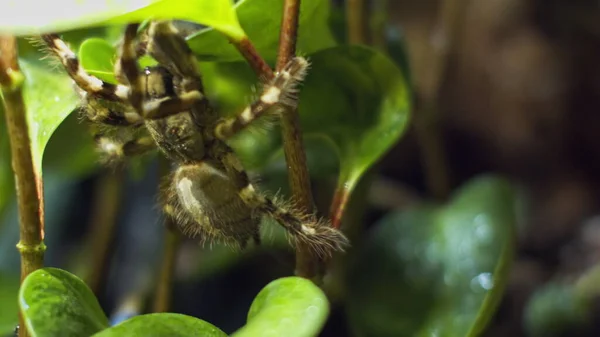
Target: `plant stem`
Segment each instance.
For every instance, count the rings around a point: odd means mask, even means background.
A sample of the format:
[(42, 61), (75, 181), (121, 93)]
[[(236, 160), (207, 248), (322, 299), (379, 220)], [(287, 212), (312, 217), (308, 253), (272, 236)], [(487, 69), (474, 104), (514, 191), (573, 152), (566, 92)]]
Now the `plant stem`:
[(257, 75), (261, 81), (266, 82), (272, 79), (274, 76), (272, 69), (260, 55), (250, 40), (247, 37), (239, 41), (230, 40), (231, 42), (245, 59)]
[[(168, 312), (170, 307), (173, 278), (177, 254), (180, 244), (180, 238), (178, 234), (172, 230), (173, 224), (166, 223), (165, 226), (165, 240), (163, 254), (163, 258), (159, 274), (153, 306), (153, 312)], [(171, 222), (168, 218), (166, 221)]]
[(96, 294), (98, 294), (105, 274), (106, 264), (116, 225), (117, 218), (121, 203), (122, 195), (121, 185), (123, 187), (124, 173), (121, 168), (116, 172), (108, 172), (104, 173), (96, 184), (96, 188), (91, 220), (92, 218), (91, 230), (87, 239), (85, 240), (90, 248), (91, 265), (86, 281), (91, 290)]
[(366, 30), (366, 8), (364, 0), (347, 0), (346, 5), (347, 31), (349, 44), (366, 44), (366, 38), (365, 34)]
[[(35, 174), (33, 163), (29, 136), (26, 119), (26, 108), (23, 100), (22, 89), (24, 78), (19, 69), (18, 62), (16, 39), (12, 36), (0, 36), (0, 83), (3, 99), (8, 133), (11, 147), (12, 167), (15, 177), (16, 193), (18, 202), (19, 216), (20, 240), (17, 247), (21, 255), (21, 282), (32, 272), (42, 267), (45, 248), (43, 241), (44, 234), (43, 213), (43, 188), (40, 174)], [(28, 336), (22, 315), (20, 321), (19, 337)]]
[(423, 104), (420, 114), (416, 114), (415, 125), (423, 162), (426, 172), (427, 183), (433, 196), (439, 199), (445, 199), (450, 191), (448, 166), (445, 156), (439, 121), (439, 108), (438, 104), (449, 57), (456, 40), (461, 21), (461, 15), (464, 11), (465, 0), (443, 0), (441, 4), (431, 40), (431, 59), (428, 65), (429, 71), (425, 74), (423, 84), (419, 91)]
[(388, 20), (389, 0), (375, 0), (374, 2), (372, 11), (369, 18), (370, 24), (370, 37), (371, 45), (382, 52), (387, 54), (387, 44), (386, 31)]
[[(314, 213), (314, 204), (303, 141), (297, 109), (288, 108), (281, 114), (283, 144), (285, 157), (288, 168), (288, 177), (293, 200), (301, 209), (309, 214)], [(295, 56), (301, 0), (285, 0), (284, 4), (276, 71), (280, 70)], [(296, 244), (296, 274), (301, 277), (312, 279), (318, 275), (318, 269), (317, 260), (304, 245)]]
[[(160, 268), (158, 278), (153, 306), (153, 312), (167, 312), (170, 306), (171, 300), (172, 285), (176, 259), (180, 244), (180, 238), (174, 229), (175, 225), (170, 217), (165, 217), (165, 221), (164, 225), (165, 229), (165, 234), (163, 252), (163, 257)], [(159, 174), (162, 180), (170, 175), (170, 163), (165, 157), (159, 157)]]

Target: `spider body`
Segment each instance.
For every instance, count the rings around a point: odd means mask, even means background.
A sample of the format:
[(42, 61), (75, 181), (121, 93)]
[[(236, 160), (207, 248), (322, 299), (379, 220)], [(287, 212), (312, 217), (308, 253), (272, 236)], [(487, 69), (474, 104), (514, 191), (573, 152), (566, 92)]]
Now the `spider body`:
[(220, 119), (204, 95), (201, 78), (197, 70), (195, 57), (175, 27), (168, 20), (150, 23), (145, 49), (160, 65), (139, 71), (136, 59), (139, 55), (136, 40), (138, 25), (132, 24), (127, 27), (115, 71), (120, 84), (106, 83), (88, 74), (81, 68), (75, 55), (57, 35), (52, 34), (41, 36), (45, 43), (60, 60), (81, 91), (87, 104), (87, 116), (92, 122), (103, 125), (103, 131), (97, 138), (99, 148), (112, 160), (139, 154), (157, 148), (174, 163), (174, 172), (163, 182), (160, 201), (165, 214), (173, 219), (183, 233), (191, 237), (199, 237), (201, 241), (215, 240), (242, 247), (251, 239), (260, 243), (259, 224), (263, 216), (270, 216), (286, 229), (293, 241), (305, 243), (318, 255), (328, 255), (343, 248), (348, 242), (342, 234), (314, 216), (276, 203), (256, 190), (233, 150), (227, 145), (226, 140), (245, 128), (258, 118), (279, 105), (295, 105), (294, 94), (297, 83), (303, 79), (308, 63), (302, 58), (296, 57), (266, 85), (261, 96), (236, 117)]

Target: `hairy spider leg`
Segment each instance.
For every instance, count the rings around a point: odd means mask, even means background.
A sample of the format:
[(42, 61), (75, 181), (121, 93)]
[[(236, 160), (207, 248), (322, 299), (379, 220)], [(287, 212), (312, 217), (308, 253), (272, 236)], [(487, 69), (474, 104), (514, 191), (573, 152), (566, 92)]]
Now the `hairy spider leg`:
[(261, 215), (265, 215), (273, 219), (286, 229), (294, 243), (300, 242), (306, 245), (318, 256), (324, 257), (329, 256), (335, 251), (343, 251), (348, 244), (348, 242), (344, 235), (336, 229), (332, 228), (328, 222), (317, 219), (314, 215), (310, 215), (287, 205), (280, 205), (270, 198), (258, 192), (250, 181), (248, 176), (236, 155), (230, 150), (219, 157), (232, 181), (237, 185), (239, 197), (247, 206), (256, 211)]
[(241, 113), (234, 117), (222, 121), (217, 124), (214, 131), (216, 137), (222, 140), (226, 140), (241, 131), (267, 112), (272, 107), (278, 105), (283, 105), (289, 107), (295, 107), (297, 103), (295, 95), (297, 90), (297, 86), (303, 79), (309, 66), (308, 61), (301, 57), (295, 57), (280, 71), (276, 73), (273, 79), (265, 86), (259, 99), (255, 101), (245, 108)]
[(80, 88), (91, 95), (112, 101), (123, 102), (127, 102), (129, 98), (129, 90), (128, 86), (120, 84), (115, 85), (104, 81), (86, 72), (81, 65), (76, 55), (60, 37), (56, 34), (45, 34), (40, 37), (49, 48), (59, 59), (70, 76)]

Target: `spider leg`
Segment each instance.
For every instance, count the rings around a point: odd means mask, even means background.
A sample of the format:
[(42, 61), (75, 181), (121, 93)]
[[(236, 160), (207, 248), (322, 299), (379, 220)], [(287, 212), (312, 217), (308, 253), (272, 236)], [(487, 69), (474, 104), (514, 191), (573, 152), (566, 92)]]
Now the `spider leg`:
[(297, 85), (304, 77), (309, 64), (306, 59), (299, 57), (295, 57), (279, 72), (275, 74), (275, 76), (265, 87), (259, 99), (252, 103), (243, 111), (238, 115), (232, 118), (226, 119), (217, 124), (214, 131), (216, 137), (222, 140), (225, 140), (238, 133), (267, 112), (272, 107), (278, 105), (282, 105), (294, 107), (297, 103), (294, 97)]
[(348, 242), (345, 236), (339, 231), (331, 227), (329, 223), (317, 220), (313, 215), (304, 214), (294, 209), (279, 205), (269, 198), (258, 193), (250, 182), (247, 174), (243, 169), (238, 159), (233, 152), (227, 152), (223, 151), (220, 159), (228, 174), (239, 189), (238, 194), (240, 198), (247, 206), (261, 214), (268, 215), (279, 223), (290, 235), (294, 242), (301, 242), (309, 246), (314, 254), (321, 256), (329, 256), (335, 251), (343, 251)]
[(149, 136), (145, 135), (146, 136), (135, 137), (132, 139), (124, 140), (118, 137), (113, 137), (103, 134), (97, 134), (95, 138), (98, 150), (102, 153), (102, 161), (107, 164), (118, 164), (123, 162), (124, 158), (142, 155), (155, 149), (156, 149), (156, 145), (153, 139)]
[(81, 65), (76, 55), (60, 37), (56, 34), (46, 34), (41, 36), (42, 39), (49, 48), (51, 52), (57, 56), (70, 76), (81, 89), (90, 94), (107, 100), (121, 102), (127, 102), (129, 94), (129, 89), (127, 86), (120, 84), (117, 85), (105, 82), (94, 76), (87, 73)]

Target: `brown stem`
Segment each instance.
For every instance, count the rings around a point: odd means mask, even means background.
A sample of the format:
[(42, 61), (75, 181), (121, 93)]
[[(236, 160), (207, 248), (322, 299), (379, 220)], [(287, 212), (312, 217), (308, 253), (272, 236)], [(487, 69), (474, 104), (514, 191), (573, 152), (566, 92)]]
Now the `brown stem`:
[(230, 40), (236, 48), (242, 55), (261, 80), (265, 82), (275, 77), (271, 68), (262, 57), (258, 52), (255, 47), (247, 37), (239, 41)]
[[(32, 272), (43, 267), (43, 260), (45, 248), (43, 241), (44, 234), (43, 213), (43, 188), (40, 175), (35, 173), (33, 163), (29, 136), (26, 119), (26, 109), (22, 94), (22, 87), (24, 78), (19, 68), (17, 58), (17, 48), (16, 39), (11, 36), (0, 36), (0, 84), (2, 92), (8, 133), (11, 147), (12, 167), (15, 177), (16, 193), (18, 202), (19, 216), (20, 240), (17, 247), (21, 255), (21, 282)], [(28, 336), (22, 315), (20, 321), (19, 337)]]
[(437, 23), (433, 31), (430, 48), (431, 59), (428, 65), (428, 70), (423, 79), (423, 84), (420, 89), (420, 98), (423, 102), (423, 106), (415, 117), (415, 125), (422, 155), (422, 160), (425, 168), (427, 183), (432, 194), (439, 199), (447, 198), (450, 190), (448, 166), (443, 149), (443, 142), (439, 122), (439, 108), (438, 104), (443, 80), (445, 76), (449, 56), (455, 43), (460, 26), (461, 18), (466, 2), (462, 0), (443, 0), (438, 15)]
[[(286, 109), (281, 118), (282, 122), (282, 134), (285, 157), (288, 168), (289, 183), (293, 199), (303, 210), (309, 213), (314, 213), (314, 204), (302, 136), (297, 109)], [(285, 0), (284, 4), (277, 63), (277, 72), (281, 69), (295, 56), (300, 8), (300, 0)], [(296, 275), (311, 279), (317, 276), (318, 270), (317, 260), (305, 246), (298, 244), (296, 248)]]
[[(171, 296), (173, 277), (178, 248), (180, 243), (180, 238), (175, 231), (170, 229), (174, 225), (166, 223), (165, 234), (165, 239), (163, 255), (163, 259), (161, 265), (153, 306), (153, 312), (165, 312), (169, 311), (171, 300)], [(170, 222), (170, 219), (165, 221)]]
[[(166, 217), (164, 225), (165, 227), (165, 238), (163, 252), (163, 256), (156, 286), (156, 290), (153, 306), (153, 312), (168, 312), (171, 302), (172, 284), (175, 266), (175, 262), (180, 243), (180, 238), (174, 229), (175, 229), (175, 225), (170, 217)], [(161, 157), (159, 160), (159, 172), (162, 179), (167, 178), (170, 172), (170, 162), (165, 158)], [(163, 191), (159, 191), (161, 194)]]
[(384, 53), (387, 53), (387, 43), (386, 32), (388, 17), (389, 4), (388, 0), (375, 0), (374, 3), (372, 12), (370, 15), (370, 31), (369, 29), (370, 34), (369, 38), (372, 46)]
[(122, 187), (124, 179), (124, 172), (120, 169), (116, 172), (107, 172), (100, 178), (96, 186), (92, 216), (91, 230), (86, 241), (90, 248), (91, 266), (87, 277), (86, 282), (92, 291), (97, 294), (102, 283), (106, 265), (115, 228), (122, 197)]
[(330, 218), (332, 222), (332, 226), (335, 228), (340, 228), (343, 215), (351, 193), (352, 191), (344, 187), (340, 189), (337, 189), (334, 194), (330, 209)]
[(366, 44), (366, 38), (365, 34), (366, 30), (366, 8), (364, 0), (347, 0), (346, 9), (347, 24), (348, 44)]

